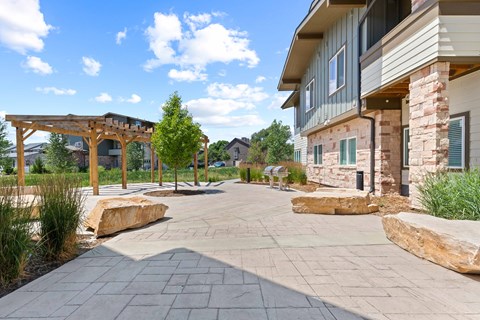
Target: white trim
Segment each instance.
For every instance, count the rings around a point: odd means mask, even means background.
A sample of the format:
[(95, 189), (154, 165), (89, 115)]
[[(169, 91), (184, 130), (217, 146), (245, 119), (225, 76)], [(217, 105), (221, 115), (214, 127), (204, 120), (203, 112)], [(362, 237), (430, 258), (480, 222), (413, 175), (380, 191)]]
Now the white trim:
[[(329, 96), (333, 95), (346, 86), (346, 45), (343, 45), (333, 56), (329, 61), (328, 66), (328, 88)], [(339, 54), (343, 51), (343, 83), (341, 86), (337, 87), (339, 78), (338, 75), (338, 58)], [(335, 61), (335, 90), (331, 91), (330, 84), (330, 74), (331, 64), (334, 59)]]

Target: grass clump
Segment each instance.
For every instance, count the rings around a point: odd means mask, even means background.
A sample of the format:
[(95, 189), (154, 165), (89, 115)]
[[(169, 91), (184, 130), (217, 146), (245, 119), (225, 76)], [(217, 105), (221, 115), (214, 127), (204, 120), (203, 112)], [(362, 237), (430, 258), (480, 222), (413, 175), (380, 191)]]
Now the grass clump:
[(12, 178), (0, 178), (0, 285), (5, 286), (20, 277), (23, 273), (31, 247), (31, 234), (29, 222), (32, 211), (32, 205), (26, 201), (24, 197), (16, 186), (16, 181)]
[[(264, 175), (264, 170), (266, 166), (271, 164), (262, 164), (258, 163), (252, 164), (250, 163), (240, 164), (240, 168), (239, 172), (241, 181), (246, 181), (247, 168), (250, 168), (250, 180), (254, 182), (267, 182), (269, 177)], [(272, 166), (283, 166), (287, 168), (289, 174), (288, 177), (288, 183), (295, 183), (303, 185), (307, 184), (307, 177), (304, 169), (301, 163), (294, 162), (281, 162)], [(278, 178), (274, 176), (274, 181), (277, 182)]]
[(424, 208), (433, 215), (439, 217), (454, 220), (480, 220), (480, 171), (477, 169), (457, 173), (453, 172), (442, 172), (432, 173), (426, 176), (423, 185), (419, 187), (420, 194), (419, 199)]
[(43, 253), (47, 259), (56, 260), (67, 260), (76, 254), (76, 232), (81, 220), (81, 216), (83, 211), (85, 198), (81, 189), (81, 181), (77, 178), (67, 175), (48, 175), (39, 180), (37, 191), (39, 198), (39, 211), (41, 246)]

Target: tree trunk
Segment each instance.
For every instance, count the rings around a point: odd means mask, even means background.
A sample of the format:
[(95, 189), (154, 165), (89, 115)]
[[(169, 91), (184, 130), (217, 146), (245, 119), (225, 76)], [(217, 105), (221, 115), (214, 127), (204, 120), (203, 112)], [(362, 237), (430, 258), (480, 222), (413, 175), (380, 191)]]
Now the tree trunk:
[(174, 168), (175, 182), (175, 194), (177, 191), (177, 167)]

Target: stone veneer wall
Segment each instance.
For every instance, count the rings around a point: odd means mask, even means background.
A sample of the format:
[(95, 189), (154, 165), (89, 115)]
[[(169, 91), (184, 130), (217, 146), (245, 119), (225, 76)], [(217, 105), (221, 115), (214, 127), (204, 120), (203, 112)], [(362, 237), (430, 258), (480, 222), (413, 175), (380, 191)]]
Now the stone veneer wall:
[[(369, 191), (370, 181), (370, 122), (357, 118), (308, 136), (307, 159), (307, 175), (309, 180), (330, 186), (352, 188), (356, 188), (356, 171), (364, 171), (364, 189)], [(401, 183), (401, 135), (401, 110), (382, 110), (368, 115), (375, 115), (376, 125), (376, 137), (375, 190), (377, 194), (383, 194), (391, 192), (399, 192)], [(353, 166), (339, 166), (339, 140), (352, 137), (357, 137), (357, 164)], [(322, 143), (323, 155), (323, 165), (314, 165), (313, 147)]]
[(449, 109), (448, 94), (449, 72), (449, 62), (438, 62), (416, 72), (410, 76), (410, 95), (409, 93), (410, 117), (409, 123), (410, 131), (410, 160), (409, 174), (410, 190), (410, 198), (412, 206), (417, 208), (421, 207), (418, 197), (418, 185), (421, 184), (426, 174), (430, 172), (434, 172), (445, 168), (448, 164), (448, 154), (449, 142), (448, 137)]

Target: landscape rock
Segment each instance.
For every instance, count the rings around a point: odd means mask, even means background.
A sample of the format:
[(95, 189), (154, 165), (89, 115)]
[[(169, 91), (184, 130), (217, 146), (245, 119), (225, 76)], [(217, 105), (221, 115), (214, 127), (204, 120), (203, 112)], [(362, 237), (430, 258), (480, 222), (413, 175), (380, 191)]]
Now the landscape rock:
[(99, 200), (96, 206), (90, 213), (84, 223), (85, 227), (93, 229), (96, 236), (102, 236), (112, 234), (122, 230), (141, 227), (163, 218), (168, 208), (165, 204), (157, 203), (141, 197), (132, 197), (130, 198), (111, 198)]
[(293, 206), (292, 208), (293, 212), (298, 213), (342, 215), (369, 214), (378, 211), (378, 205), (370, 203), (369, 192), (354, 189), (336, 188), (319, 188), (314, 192), (295, 197), (291, 201)]
[(448, 220), (423, 214), (407, 213), (403, 212), (397, 215), (388, 215), (383, 217), (382, 222), (387, 238), (402, 248), (417, 256), (428, 260), (449, 269), (462, 273), (469, 273), (480, 274), (480, 221)]

